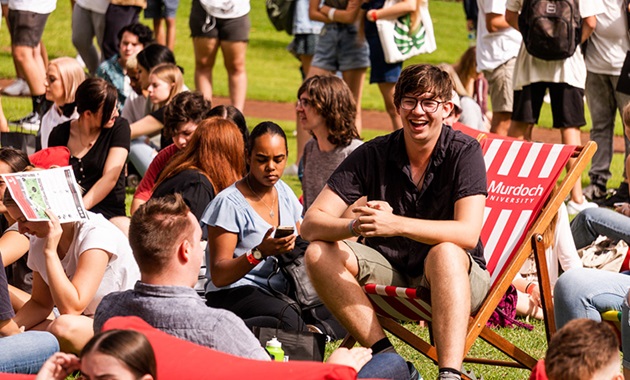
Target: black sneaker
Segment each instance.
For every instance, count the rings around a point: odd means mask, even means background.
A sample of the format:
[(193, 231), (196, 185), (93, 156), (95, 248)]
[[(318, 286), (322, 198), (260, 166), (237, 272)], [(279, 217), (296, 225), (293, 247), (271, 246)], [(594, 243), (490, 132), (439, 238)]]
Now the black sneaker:
[(19, 129), (20, 128), (27, 131), (38, 131), (40, 127), (41, 121), (41, 116), (35, 112), (31, 112), (26, 116), (20, 119), (8, 122), (9, 126), (15, 127)]
[(412, 380), (423, 380), (420, 376), (419, 372), (418, 371), (412, 363), (408, 361), (407, 364), (409, 371), (410, 376), (409, 379)]
[(608, 196), (606, 187), (595, 183), (591, 183), (583, 189), (583, 196), (589, 200), (594, 202), (603, 200)]
[(618, 188), (614, 191), (613, 195), (599, 202), (595, 201), (602, 207), (606, 207), (613, 208), (615, 203), (626, 202), (630, 202), (630, 194), (629, 187), (627, 182), (622, 182)]

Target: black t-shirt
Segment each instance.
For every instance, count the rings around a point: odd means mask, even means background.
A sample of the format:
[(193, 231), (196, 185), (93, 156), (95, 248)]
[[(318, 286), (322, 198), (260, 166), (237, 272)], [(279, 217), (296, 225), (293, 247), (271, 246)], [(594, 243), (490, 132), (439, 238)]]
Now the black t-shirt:
[[(370, 200), (383, 200), (388, 202), (393, 209), (394, 214), (413, 218), (433, 220), (454, 220), (454, 203), (464, 197), (482, 194), (487, 196), (487, 185), (485, 165), (481, 147), (476, 140), (444, 125), (426, 171), (422, 191), (418, 190), (411, 177), (411, 169), (404, 142), (404, 135), (402, 130), (372, 140), (359, 147), (336, 169), (327, 182), (328, 186), (349, 205), (365, 195)], [(396, 269), (412, 277), (417, 277), (423, 274), (424, 259), (432, 246), (402, 237), (375, 237), (363, 239), (363, 243), (381, 252)], [(470, 252), (474, 259), (481, 267), (486, 268), (481, 240)]]
[[(128, 121), (119, 116), (112, 127), (102, 129), (94, 145), (82, 158), (70, 157), (70, 164), (72, 165), (74, 174), (78, 183), (87, 193), (102, 176), (104, 168), (110, 149), (114, 147), (121, 147), (129, 151), (130, 147), (130, 129)], [(101, 214), (108, 219), (113, 217), (126, 215), (125, 208), (125, 185), (124, 170), (121, 170), (116, 184), (110, 193), (99, 203), (93, 206), (90, 211)], [(48, 146), (67, 146), (70, 135), (70, 120), (54, 128), (50, 133)]]
[[(214, 197), (215, 195), (212, 185), (208, 178), (197, 170), (191, 169), (187, 169), (161, 182), (153, 191), (152, 198), (158, 198), (169, 194), (173, 194), (177, 193), (181, 194), (184, 200), (198, 221), (200, 220), (206, 207)], [(207, 239), (207, 229), (203, 229), (202, 239)]]
[[(160, 150), (163, 149), (169, 145), (173, 143), (172, 137), (166, 137), (164, 128), (162, 128), (160, 134)], [(153, 117), (162, 124), (164, 124), (164, 119), (165, 107), (162, 107), (157, 110), (149, 114)]]

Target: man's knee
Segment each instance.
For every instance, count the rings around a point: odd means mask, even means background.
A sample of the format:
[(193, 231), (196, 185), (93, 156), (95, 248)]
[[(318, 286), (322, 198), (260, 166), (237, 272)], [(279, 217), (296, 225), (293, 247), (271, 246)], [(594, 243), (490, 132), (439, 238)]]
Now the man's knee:
[(315, 241), (310, 243), (305, 253), (305, 262), (310, 275), (316, 274), (319, 272), (325, 273), (329, 275), (334, 271), (338, 272), (345, 268), (345, 263), (344, 256), (337, 245), (341, 242), (331, 242)]
[(332, 248), (331, 243), (319, 241), (311, 242), (305, 252), (305, 261), (308, 268), (312, 268), (314, 269), (326, 264), (328, 261), (326, 257)]
[(463, 270), (468, 272), (470, 261), (468, 254), (460, 247), (452, 243), (447, 242), (438, 244), (431, 248), (425, 260), (425, 270), (428, 270), (444, 268), (448, 268), (450, 273), (454, 273), (454, 271)]

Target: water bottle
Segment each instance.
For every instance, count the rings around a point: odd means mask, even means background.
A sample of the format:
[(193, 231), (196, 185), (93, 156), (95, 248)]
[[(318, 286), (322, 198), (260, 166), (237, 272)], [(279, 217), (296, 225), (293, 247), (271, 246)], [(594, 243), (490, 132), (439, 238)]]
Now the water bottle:
[(267, 350), (269, 354), (273, 356), (275, 361), (280, 361), (280, 362), (284, 361), (284, 352), (281, 347), (282, 345), (280, 341), (278, 341), (276, 337), (275, 337), (270, 340), (266, 342), (266, 350)]

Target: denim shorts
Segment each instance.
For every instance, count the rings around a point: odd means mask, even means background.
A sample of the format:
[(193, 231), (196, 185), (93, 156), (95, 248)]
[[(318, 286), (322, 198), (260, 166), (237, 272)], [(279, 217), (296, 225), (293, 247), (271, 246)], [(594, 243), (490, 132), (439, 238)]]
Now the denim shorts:
[(291, 42), (287, 47), (287, 50), (293, 54), (296, 58), (300, 59), (300, 57), (304, 55), (308, 56), (312, 56), (314, 55), (317, 44), (319, 38), (319, 34), (295, 34), (294, 38)]
[[(410, 277), (400, 272), (391, 265), (388, 260), (377, 251), (372, 248), (357, 242), (349, 240), (344, 240), (344, 243), (352, 250), (356, 257), (358, 262), (359, 272), (356, 279), (362, 285), (369, 283), (375, 283), (381, 285), (390, 285), (400, 287), (410, 287), (415, 288), (419, 287), (430, 288), (429, 284), (425, 276), (415, 277)], [(467, 252), (470, 262), (469, 277), (469, 281), (471, 293), (471, 313), (476, 312), (485, 299), (491, 285), (489, 272), (481, 267), (472, 259), (471, 254)]]
[(369, 46), (369, 54), (371, 66), (370, 81), (371, 84), (376, 83), (396, 83), (400, 75), (402, 68), (402, 62), (394, 63), (386, 63), (384, 54), (380, 40), (378, 35), (365, 35)]
[(144, 12), (144, 16), (146, 19), (165, 18), (174, 18), (179, 4), (179, 0), (147, 0), (147, 6)]
[(318, 41), (313, 60), (311, 66), (333, 72), (357, 69), (363, 69), (370, 66), (368, 44), (364, 41), (359, 41), (357, 27), (353, 24), (330, 23), (323, 27)]

